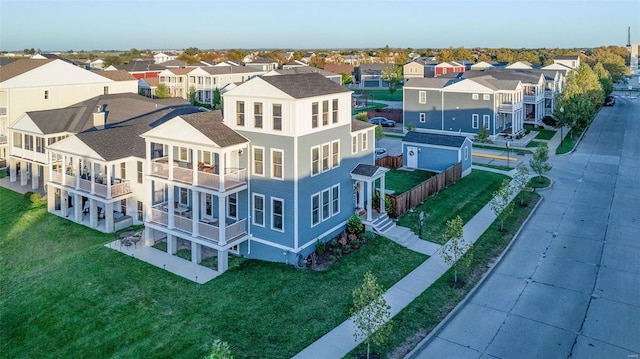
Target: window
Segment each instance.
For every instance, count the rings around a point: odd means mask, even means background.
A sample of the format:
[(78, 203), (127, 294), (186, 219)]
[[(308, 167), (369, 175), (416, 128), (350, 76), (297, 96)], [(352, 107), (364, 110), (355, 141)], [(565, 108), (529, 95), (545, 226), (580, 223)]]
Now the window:
[(319, 147), (315, 147), (311, 148), (311, 169), (312, 175), (317, 175), (320, 171), (319, 163), (320, 159), (320, 153), (319, 155), (320, 150)]
[(323, 126), (324, 126), (328, 125), (329, 121), (329, 102), (330, 101), (326, 100), (322, 102), (322, 122)]
[(320, 198), (319, 194), (314, 194), (313, 196), (312, 194), (311, 205), (311, 222), (312, 226), (316, 225), (321, 222), (320, 221)]
[(332, 145), (332, 168), (334, 168), (339, 167), (340, 163), (339, 143), (339, 141), (333, 141), (331, 147)]
[(282, 130), (282, 105), (278, 104), (274, 104), (273, 107), (273, 129), (276, 130)]
[(474, 100), (478, 100), (479, 98), (479, 94), (472, 94), (472, 99)]
[(33, 135), (24, 135), (24, 149), (27, 150), (32, 151), (33, 149)]
[(357, 135), (353, 136), (352, 137), (352, 154), (353, 154), (357, 153), (358, 137)]
[(189, 149), (185, 147), (179, 147), (178, 150), (178, 160), (181, 161), (189, 162)]
[(106, 95), (110, 94), (109, 93), (109, 88), (108, 86), (104, 86), (103, 90), (103, 94)]
[(328, 171), (330, 168), (330, 148), (329, 144), (323, 144), (322, 147), (322, 171)]
[(483, 115), (483, 125), (485, 128), (490, 129), (490, 116), (488, 115)]
[(312, 128), (317, 128), (318, 126), (318, 102), (313, 102), (312, 105)]
[(336, 185), (332, 187), (332, 215), (337, 215), (340, 211), (339, 205), (340, 201), (339, 195), (340, 191), (339, 185)]
[(256, 225), (260, 226), (264, 226), (264, 196), (259, 194), (253, 194), (253, 224)]
[(254, 147), (253, 150), (254, 163), (253, 167), (253, 171), (255, 175), (264, 176), (264, 148), (258, 147)]
[(367, 150), (368, 146), (367, 137), (367, 133), (362, 133), (362, 149), (363, 151)]
[(49, 92), (50, 91), (46, 90), (44, 92), (44, 98), (45, 100), (49, 98)]
[(179, 204), (183, 205), (188, 206), (189, 202), (189, 190), (186, 188), (180, 187), (179, 190)]
[(262, 103), (254, 103), (254, 127), (257, 128), (262, 128), (263, 112), (263, 107)]
[(124, 216), (127, 212), (127, 204), (126, 199), (122, 200), (120, 202), (121, 207), (120, 210)]
[(422, 104), (426, 104), (426, 91), (419, 91), (419, 103)]
[(488, 101), (490, 100), (490, 95), (488, 94), (484, 94), (483, 96), (483, 100)]
[(232, 193), (234, 194), (230, 194), (227, 198), (227, 216), (231, 218), (237, 218), (237, 193)]
[(159, 182), (153, 182), (153, 189), (154, 187), (153, 194), (153, 203), (155, 204), (163, 202), (165, 197), (165, 191), (164, 184)]
[(338, 99), (334, 99), (332, 102), (332, 122), (335, 123), (333, 124), (338, 123)]
[(42, 137), (36, 137), (36, 152), (41, 153), (45, 153), (45, 139)]
[(126, 162), (121, 162), (120, 165), (120, 178), (125, 179), (126, 179)]
[(271, 205), (272, 203), (272, 219), (271, 228), (275, 230), (283, 231), (283, 214), (284, 208), (283, 210), (284, 205), (283, 200), (276, 198), (272, 198)]
[(272, 170), (272, 177), (275, 178), (279, 179), (283, 179), (283, 151), (279, 150), (272, 150), (271, 154)]
[(472, 114), (472, 128), (474, 129), (478, 129), (479, 125), (479, 115), (477, 114)]
[(465, 146), (464, 149), (464, 160), (468, 160), (468, 152), (469, 148)]
[(426, 122), (426, 114), (424, 113), (420, 113), (419, 116), (419, 122), (423, 123)]
[(237, 126), (244, 126), (245, 120), (245, 113), (244, 102), (242, 101), (237, 101), (236, 104), (236, 122)]
[(137, 201), (137, 219), (138, 221), (142, 221), (143, 219), (143, 202), (141, 201)]
[(141, 161), (137, 161), (137, 183), (143, 183), (143, 162)]
[(322, 221), (326, 220), (330, 218), (330, 193), (329, 189), (322, 191)]

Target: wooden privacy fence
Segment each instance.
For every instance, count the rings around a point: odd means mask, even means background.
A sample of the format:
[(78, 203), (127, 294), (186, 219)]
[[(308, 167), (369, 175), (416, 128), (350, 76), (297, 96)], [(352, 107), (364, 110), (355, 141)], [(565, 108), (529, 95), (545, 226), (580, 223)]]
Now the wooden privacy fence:
[(461, 179), (462, 173), (461, 163), (457, 163), (444, 171), (434, 176), (414, 187), (408, 191), (398, 195), (387, 195), (391, 200), (393, 211), (393, 216), (398, 217), (410, 210), (414, 208), (428, 198)]
[(375, 160), (375, 165), (378, 166), (382, 167), (395, 169), (403, 167), (403, 154), (396, 156), (388, 156), (381, 158)]

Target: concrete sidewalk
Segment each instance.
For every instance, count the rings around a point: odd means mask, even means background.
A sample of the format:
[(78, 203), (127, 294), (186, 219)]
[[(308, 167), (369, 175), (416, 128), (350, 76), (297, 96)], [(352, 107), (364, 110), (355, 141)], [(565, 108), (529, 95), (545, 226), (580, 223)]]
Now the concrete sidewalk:
[[(442, 258), (442, 252), (448, 247), (448, 242), (423, 263), (385, 292), (384, 296), (387, 302), (391, 307), (392, 318), (409, 304), (447, 271), (449, 267)], [(364, 340), (354, 340), (355, 327), (353, 321), (349, 319), (341, 324), (296, 355), (295, 359), (320, 358), (342, 358)], [(494, 221), (496, 216), (487, 204), (469, 221), (463, 227), (464, 243), (474, 243)]]

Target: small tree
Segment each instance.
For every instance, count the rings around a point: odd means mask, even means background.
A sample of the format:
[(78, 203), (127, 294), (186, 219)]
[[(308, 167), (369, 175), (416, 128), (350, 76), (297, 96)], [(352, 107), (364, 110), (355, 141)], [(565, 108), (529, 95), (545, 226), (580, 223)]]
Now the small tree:
[(379, 140), (383, 138), (384, 136), (383, 130), (381, 124), (378, 124), (376, 127), (375, 132), (375, 136), (376, 140)]
[(368, 116), (367, 112), (363, 111), (364, 112), (358, 112), (360, 113), (356, 114), (356, 119), (361, 121), (366, 122), (368, 121)]
[(517, 166), (515, 175), (512, 180), (515, 182), (517, 190), (519, 193), (520, 201), (520, 205), (523, 206), (524, 204), (524, 199), (522, 193), (526, 186), (529, 180), (529, 170), (523, 162), (520, 162)]
[(513, 192), (513, 188), (511, 187), (509, 179), (504, 179), (500, 187), (493, 193), (493, 197), (489, 204), (492, 210), (495, 214), (497, 218), (501, 221), (500, 230), (502, 232), (504, 232), (504, 222), (505, 218), (509, 217), (513, 211), (513, 204), (511, 201), (511, 196)]
[(385, 67), (382, 71), (381, 79), (389, 84), (389, 91), (392, 95), (396, 91), (402, 82), (402, 67), (392, 65), (388, 65), (390, 66)]
[(196, 103), (196, 90), (193, 86), (189, 88), (189, 95), (188, 93), (189, 102), (193, 105), (197, 104)]
[(463, 234), (463, 222), (461, 216), (457, 216), (446, 222), (446, 227), (445, 231), (442, 235), (442, 240), (447, 243), (443, 247), (442, 256), (445, 263), (454, 268), (454, 285), (458, 285), (457, 271), (459, 267), (468, 267), (471, 263), (472, 257), (470, 253), (462, 260), (464, 254), (472, 247), (471, 243), (465, 245)]
[(159, 83), (157, 87), (155, 93), (155, 97), (158, 98), (165, 98), (169, 97), (169, 90), (167, 86), (163, 83)]
[(204, 357), (204, 359), (233, 359), (233, 357), (229, 344), (220, 340), (221, 339), (215, 339), (212, 345), (212, 349), (209, 355)]
[(392, 327), (390, 320), (391, 317), (390, 308), (383, 296), (384, 292), (383, 288), (377, 283), (377, 279), (371, 272), (367, 271), (364, 275), (362, 286), (354, 289), (352, 293), (353, 299), (353, 305), (351, 312), (356, 329), (354, 336), (356, 340), (362, 338), (367, 345), (367, 358), (369, 358), (370, 352), (370, 344), (381, 345), (387, 340), (391, 333)]
[(221, 104), (221, 97), (219, 88), (216, 88), (213, 95), (213, 99), (214, 109), (219, 109), (219, 105)]
[(534, 172), (538, 174), (538, 179), (539, 183), (543, 183), (542, 177), (544, 174), (552, 169), (552, 166), (548, 164), (548, 146), (545, 142), (541, 142), (534, 153), (532, 158), (529, 163)]
[(484, 126), (482, 126), (478, 131), (478, 132), (475, 137), (479, 142), (485, 143), (488, 141), (489, 137), (489, 133), (486, 127)]

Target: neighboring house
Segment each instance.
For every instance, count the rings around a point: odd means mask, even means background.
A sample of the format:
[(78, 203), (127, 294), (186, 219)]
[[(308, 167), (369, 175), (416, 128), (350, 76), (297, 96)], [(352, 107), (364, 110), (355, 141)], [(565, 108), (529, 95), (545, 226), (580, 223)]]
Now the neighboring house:
[(89, 63), (90, 69), (104, 69), (104, 62), (102, 59), (98, 58), (96, 58)]
[(174, 60), (178, 57), (178, 54), (172, 52), (168, 52), (164, 53), (165, 52), (161, 52), (154, 55), (154, 60), (155, 64), (159, 64)]
[(156, 64), (152, 61), (137, 60), (133, 60), (126, 64), (122, 65), (112, 65), (106, 68), (105, 71), (118, 70), (122, 70), (126, 71), (132, 75), (137, 79), (146, 78), (158, 77), (160, 72), (166, 69), (166, 67), (161, 65)]
[(388, 87), (388, 83), (382, 80), (382, 74), (384, 69), (390, 66), (396, 66), (393, 64), (373, 63), (371, 64), (361, 64), (356, 71), (356, 76), (359, 83), (360, 88), (384, 88)]
[(519, 61), (504, 67), (507, 69), (539, 69), (542, 67), (538, 64), (533, 63), (526, 61)]
[(105, 93), (137, 93), (137, 83), (133, 81), (114, 81), (98, 74), (78, 67), (66, 61), (49, 59), (43, 60), (21, 59), (0, 67), (0, 160), (8, 158), (9, 152), (10, 127), (24, 112), (62, 108)]
[(294, 60), (294, 61), (287, 63), (282, 66), (282, 69), (287, 69), (301, 67), (306, 67), (310, 65), (298, 60)]
[(342, 75), (335, 73), (309, 66), (304, 66), (306, 67), (301, 67), (293, 68), (278, 70), (272, 70), (263, 76), (284, 75), (300, 74), (309, 73), (318, 73), (327, 78), (335, 82), (340, 85), (342, 85)]
[(259, 58), (247, 63), (245, 63), (246, 68), (247, 67), (253, 68), (256, 71), (261, 71), (266, 72), (271, 71), (278, 68), (278, 62), (267, 58)]
[(161, 63), (163, 64), (160, 64), (166, 68), (191, 68), (202, 67), (211, 66), (213, 65), (201, 61), (193, 63), (189, 63), (185, 61), (174, 59), (175, 60), (171, 60)]
[(346, 74), (352, 77), (353, 76), (354, 68), (352, 65), (346, 64), (325, 64), (324, 69), (324, 70), (337, 74)]
[(437, 64), (433, 67), (434, 71), (434, 77), (436, 77), (448, 74), (455, 73), (462, 73), (466, 71), (465, 65), (456, 62), (450, 61), (452, 62), (445, 62)]
[(242, 66), (241, 63), (229, 60), (226, 60), (214, 65), (215, 67), (220, 66)]
[(155, 93), (157, 89), (159, 82), (159, 77), (149, 77), (147, 78), (142, 78), (138, 80), (138, 93), (143, 96), (151, 98), (155, 98)]
[(579, 68), (580, 64), (580, 56), (576, 55), (574, 56), (555, 56), (553, 60), (554, 64), (558, 64), (566, 66), (572, 69), (576, 70)]
[(301, 60), (305, 63), (308, 64), (313, 57), (317, 55), (313, 52), (307, 52), (302, 56)]
[[(121, 70), (107, 71), (102, 70), (94, 72), (106, 78), (116, 82), (122, 86), (128, 88), (132, 88), (138, 84), (138, 80), (133, 76), (125, 70)], [(108, 87), (103, 89), (103, 94), (108, 96), (110, 88)]]
[(405, 80), (405, 81), (411, 78), (424, 78), (425, 76), (425, 69), (424, 65), (416, 61), (413, 61), (409, 62), (403, 66), (403, 76)]
[(471, 78), (452, 78), (442, 77), (419, 79), (410, 79), (403, 88), (403, 118), (405, 131), (409, 128), (418, 131), (429, 132), (456, 133), (468, 136), (475, 136), (481, 127), (487, 128), (489, 135), (492, 139), (500, 135), (516, 136), (523, 131), (524, 112), (523, 95), (524, 85), (518, 80), (508, 80), (500, 79), (488, 74)]
[(472, 169), (472, 142), (468, 137), (449, 134), (408, 131), (402, 141), (403, 165), (408, 168), (415, 168), (439, 173), (456, 164), (461, 163), (463, 177), (471, 173)]

